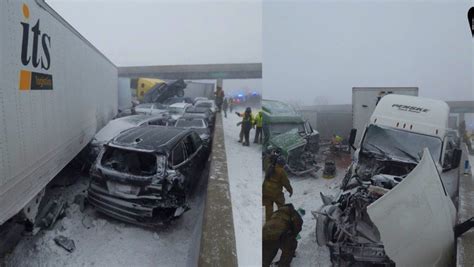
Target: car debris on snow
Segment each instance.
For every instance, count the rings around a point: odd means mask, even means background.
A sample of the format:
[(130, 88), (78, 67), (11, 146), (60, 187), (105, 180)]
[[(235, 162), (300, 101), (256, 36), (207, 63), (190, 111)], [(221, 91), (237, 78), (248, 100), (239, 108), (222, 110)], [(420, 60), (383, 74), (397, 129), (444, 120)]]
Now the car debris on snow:
[(38, 215), (39, 220), (38, 221), (37, 225), (34, 226), (37, 227), (45, 229), (51, 229), (54, 224), (58, 219), (61, 216), (65, 214), (65, 212), (67, 205), (66, 201), (62, 198), (58, 198), (60, 199), (49, 199)]
[(54, 238), (54, 240), (57, 245), (63, 248), (67, 251), (70, 252), (72, 252), (76, 249), (75, 244), (73, 240), (61, 235), (58, 236)]

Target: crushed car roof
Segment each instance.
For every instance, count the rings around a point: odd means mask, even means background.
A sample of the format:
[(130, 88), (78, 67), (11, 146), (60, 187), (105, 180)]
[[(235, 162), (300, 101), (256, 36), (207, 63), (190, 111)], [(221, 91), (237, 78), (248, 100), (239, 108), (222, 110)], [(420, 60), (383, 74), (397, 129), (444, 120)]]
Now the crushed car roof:
[(170, 149), (172, 147), (180, 140), (182, 136), (187, 134), (192, 130), (174, 127), (158, 126), (144, 126), (142, 127), (133, 128), (122, 133), (113, 139), (114, 140), (108, 145), (122, 147), (127, 149), (130, 148), (140, 150), (157, 151)]

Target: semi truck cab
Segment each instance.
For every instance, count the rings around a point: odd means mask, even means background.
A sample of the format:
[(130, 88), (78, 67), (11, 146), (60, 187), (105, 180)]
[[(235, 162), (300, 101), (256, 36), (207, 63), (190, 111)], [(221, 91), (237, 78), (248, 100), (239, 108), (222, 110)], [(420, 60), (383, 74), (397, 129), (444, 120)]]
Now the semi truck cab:
[[(447, 134), (449, 110), (448, 105), (443, 101), (404, 95), (385, 95), (378, 103), (364, 131), (358, 148), (354, 153), (353, 161), (343, 180), (340, 193), (335, 197), (321, 196), (324, 204), (315, 216), (317, 221), (316, 232), (318, 244), (328, 245), (333, 261), (349, 261), (349, 263), (378, 264), (382, 266), (450, 266), (454, 251), (454, 241), (458, 231), (456, 223), (456, 208), (442, 180), (442, 168), (444, 160), (450, 158), (452, 168), (457, 168), (462, 151), (456, 150), (454, 157), (446, 157)], [(353, 129), (348, 143), (353, 147), (357, 130)], [(347, 234), (348, 229), (355, 229), (352, 233)], [(347, 232), (335, 230), (340, 228)]]
[[(452, 151), (453, 155), (447, 156), (447, 152), (446, 147), (448, 143), (448, 128), (449, 106), (443, 101), (412, 96), (398, 95), (388, 95), (382, 98), (374, 111), (362, 136), (359, 146), (354, 155), (357, 160), (363, 152), (374, 153), (381, 157), (386, 157), (397, 161), (418, 163), (421, 159), (421, 154), (424, 148), (428, 148), (439, 172), (446, 171), (442, 166), (449, 166), (449, 169), (458, 167), (461, 154), (459, 149)], [(443, 164), (445, 160), (451, 160), (450, 164)], [(351, 134), (355, 134), (355, 130)]]

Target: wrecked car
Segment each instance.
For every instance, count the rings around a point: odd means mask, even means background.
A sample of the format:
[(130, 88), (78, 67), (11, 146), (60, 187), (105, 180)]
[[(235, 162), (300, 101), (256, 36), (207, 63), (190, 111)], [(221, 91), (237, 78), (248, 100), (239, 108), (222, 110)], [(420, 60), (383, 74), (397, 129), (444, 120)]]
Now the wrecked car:
[(194, 102), (194, 107), (201, 108), (206, 108), (210, 109), (210, 110), (214, 115), (215, 111), (216, 113), (217, 107), (215, 103), (214, 100), (198, 100)]
[(206, 121), (204, 119), (200, 118), (185, 118), (184, 116), (179, 119), (175, 122), (175, 127), (182, 128), (192, 129), (198, 133), (200, 137), (203, 141), (206, 146), (209, 146), (211, 139), (211, 133)]
[[(364, 266), (449, 266), (454, 247), (454, 235), (456, 212), (452, 199), (442, 180), (442, 163), (445, 159), (444, 155), (449, 108), (445, 102), (409, 96), (389, 95), (381, 99), (370, 119), (369, 124), (363, 133), (359, 148), (355, 151), (353, 160), (342, 182), (339, 193), (335, 196), (326, 196), (321, 194), (323, 204), (319, 210), (313, 212), (316, 222), (316, 238), (319, 246), (328, 246), (333, 266), (347, 266), (357, 264)], [(451, 159), (453, 167), (459, 165), (460, 151)], [(357, 131), (352, 129), (349, 144), (353, 146)]]
[(291, 174), (298, 175), (303, 175), (310, 174), (315, 176), (320, 167), (316, 165), (315, 156), (319, 149), (319, 133), (312, 128), (308, 121), (304, 120), (302, 116), (294, 109), (287, 104), (279, 101), (262, 100), (264, 145), (263, 146), (263, 154), (268, 155), (274, 150), (278, 149), (287, 160), (288, 163), (286, 167)]
[(213, 128), (214, 122), (214, 115), (210, 109), (205, 107), (196, 107), (192, 106), (187, 108), (186, 107), (185, 113), (184, 113), (182, 118), (201, 118), (205, 119), (207, 123), (210, 128)]
[(135, 114), (155, 115), (162, 114), (167, 114), (168, 110), (168, 106), (158, 103), (143, 103), (145, 104), (140, 104), (132, 108), (132, 113)]
[(193, 104), (193, 99), (189, 97), (173, 97), (169, 98), (164, 101), (163, 100), (163, 104), (167, 105), (171, 105), (177, 103), (184, 103)]
[(171, 82), (160, 83), (158, 82), (146, 92), (144, 93), (142, 103), (164, 103), (166, 100), (175, 96), (180, 97), (184, 97), (184, 90), (187, 86), (186, 82), (182, 79), (178, 79), (178, 80)]
[(174, 104), (173, 104), (168, 107), (168, 111), (170, 115), (170, 120), (174, 122), (183, 116), (184, 113), (187, 108), (192, 106), (191, 104), (185, 103), (176, 103)]
[(147, 115), (135, 115), (119, 118), (112, 120), (98, 132), (90, 142), (90, 149), (92, 158), (95, 159), (103, 145), (110, 141), (116, 136), (122, 132), (131, 128), (140, 126), (149, 125), (158, 125), (165, 126), (169, 123), (167, 122), (168, 118), (165, 114), (153, 115), (155, 116)]
[(147, 226), (160, 225), (178, 217), (188, 209), (187, 197), (200, 179), (202, 167), (207, 157), (207, 152), (199, 135), (194, 130), (171, 127), (155, 126), (142, 126), (125, 131), (104, 146), (90, 172), (91, 179), (88, 191), (88, 202), (99, 211), (117, 219), (136, 224)]

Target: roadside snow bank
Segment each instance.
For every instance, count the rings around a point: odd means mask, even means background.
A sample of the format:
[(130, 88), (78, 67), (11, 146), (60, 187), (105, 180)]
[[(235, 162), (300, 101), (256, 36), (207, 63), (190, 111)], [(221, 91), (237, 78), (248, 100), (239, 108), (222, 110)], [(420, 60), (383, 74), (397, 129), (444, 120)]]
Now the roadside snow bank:
[(227, 118), (223, 118), (225, 141), (232, 206), (237, 249), (238, 262), (239, 266), (261, 266), (261, 239), (262, 219), (261, 196), (262, 177), (261, 154), (261, 145), (253, 144), (255, 129), (250, 132), (250, 147), (243, 146), (238, 141), (240, 130), (236, 125), (241, 119), (234, 113), (229, 113)]

